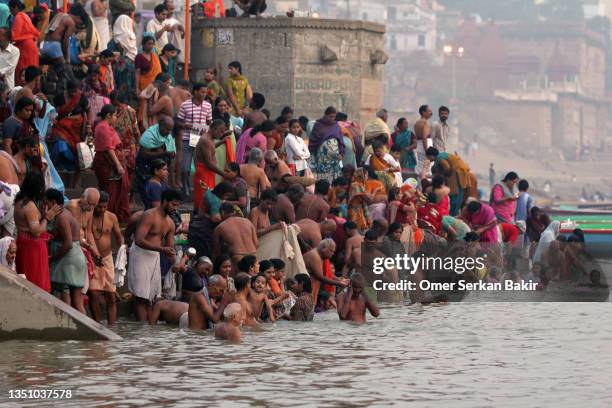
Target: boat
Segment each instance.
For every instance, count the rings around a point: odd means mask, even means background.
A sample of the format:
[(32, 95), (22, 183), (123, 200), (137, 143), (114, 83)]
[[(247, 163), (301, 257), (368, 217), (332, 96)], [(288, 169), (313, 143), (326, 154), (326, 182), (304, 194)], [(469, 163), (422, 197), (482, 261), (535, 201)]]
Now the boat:
[(574, 229), (579, 228), (582, 230), (585, 236), (585, 241), (588, 247), (592, 246), (607, 246), (608, 254), (612, 256), (612, 214), (584, 214), (574, 213), (566, 215), (553, 214), (551, 219), (561, 221), (561, 233), (565, 235), (571, 234)]

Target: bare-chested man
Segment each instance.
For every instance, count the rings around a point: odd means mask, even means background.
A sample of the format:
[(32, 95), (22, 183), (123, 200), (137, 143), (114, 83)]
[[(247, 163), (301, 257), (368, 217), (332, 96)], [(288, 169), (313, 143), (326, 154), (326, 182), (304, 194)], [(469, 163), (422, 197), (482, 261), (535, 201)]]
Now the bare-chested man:
[(234, 208), (231, 204), (223, 203), (220, 210), (223, 221), (215, 228), (213, 236), (214, 244), (214, 256), (215, 258), (222, 253), (227, 253), (232, 259), (234, 270), (236, 270), (236, 264), (246, 255), (255, 255), (259, 244), (256, 230), (254, 226), (248, 219), (234, 216)]
[(260, 199), (259, 205), (250, 211), (248, 218), (253, 224), (257, 232), (258, 237), (262, 236), (270, 232), (281, 228), (282, 224), (278, 223), (271, 225), (269, 217), (269, 210), (275, 205), (277, 198), (276, 192), (272, 189), (267, 189), (262, 192)]
[[(190, 91), (191, 85), (189, 81), (183, 79), (176, 82), (176, 86), (169, 89), (168, 94), (173, 102), (174, 112), (178, 112), (183, 102), (189, 100), (192, 96)], [(181, 164), (180, 160), (173, 159), (173, 165), (171, 166), (172, 170), (170, 176), (170, 185), (174, 186), (177, 188), (182, 188), (181, 173)], [(177, 150), (178, 151), (182, 152), (182, 133), (180, 127), (177, 123), (172, 132)]]
[(426, 155), (426, 151), (429, 146), (429, 142), (431, 139), (431, 131), (428, 120), (432, 117), (432, 109), (427, 105), (422, 105), (419, 109), (420, 119), (415, 122), (414, 129), (417, 141), (416, 155), (417, 163), (415, 170), (416, 174), (423, 178), (424, 173), (430, 169), (425, 168), (428, 161)]
[(190, 91), (191, 85), (189, 81), (182, 79), (184, 80), (178, 80), (175, 86), (169, 89), (168, 94), (172, 100), (175, 111), (178, 112), (183, 102), (189, 100), (192, 96)]
[(357, 323), (366, 323), (366, 307), (373, 317), (378, 317), (380, 312), (377, 306), (367, 295), (363, 290), (365, 283), (364, 277), (359, 273), (354, 273), (350, 279), (350, 284), (347, 290), (337, 296), (337, 310), (340, 320), (348, 320)]
[(296, 222), (300, 229), (300, 233), (298, 235), (298, 239), (302, 248), (302, 252), (307, 252), (318, 246), (322, 239), (327, 238), (331, 238), (336, 230), (336, 222), (332, 220), (326, 220), (320, 223), (319, 223), (307, 218), (305, 218)]
[(0, 218), (0, 236), (15, 236), (14, 205), (15, 196), (20, 190), (20, 182), (18, 173), (19, 168), (14, 158), (9, 154), (3, 150), (0, 150), (0, 181), (6, 183), (10, 192), (3, 189), (0, 190), (0, 200), (5, 210), (4, 216)]
[[(260, 93), (255, 92), (249, 102), (249, 108), (251, 111), (247, 114), (244, 122), (243, 131), (261, 125), (267, 118), (265, 114), (261, 110), (265, 104), (265, 97)], [(221, 72), (221, 70), (218, 71)]]
[(277, 192), (286, 191), (290, 184), (288, 180), (292, 175), (290, 168), (281, 158), (280, 160), (275, 150), (267, 150), (264, 155), (265, 165), (266, 163), (265, 169), (266, 175), (274, 188)]
[(231, 303), (226, 307), (223, 315), (224, 321), (215, 326), (214, 331), (215, 337), (221, 340), (225, 340), (236, 343), (240, 342), (242, 338), (240, 328), (244, 321), (242, 306), (238, 303)]
[(189, 304), (184, 302), (167, 300), (158, 300), (153, 306), (148, 316), (148, 321), (150, 325), (156, 325), (158, 321), (163, 321), (169, 324), (178, 326), (181, 328), (187, 328), (187, 319)]
[(128, 270), (128, 286), (134, 297), (134, 307), (137, 321), (146, 321), (148, 315), (151, 311), (152, 304), (156, 298), (161, 296), (161, 274), (160, 255), (164, 254), (172, 265), (175, 259), (174, 240), (175, 225), (170, 216), (179, 210), (181, 203), (181, 192), (170, 189), (162, 193), (160, 206), (144, 212), (136, 230), (134, 245), (130, 248)]
[(166, 116), (173, 117), (174, 109), (173, 101), (169, 95), (169, 91), (171, 84), (171, 77), (165, 73), (160, 73), (155, 80), (153, 86), (157, 92), (153, 91), (153, 95), (149, 97), (146, 88), (140, 96), (140, 98), (146, 99), (148, 106), (147, 112), (148, 118), (148, 124), (152, 125), (158, 122), (162, 117)]
[(315, 183), (315, 194), (306, 194), (301, 200), (296, 210), (296, 219), (299, 220), (306, 218), (308, 218), (317, 222), (321, 222), (326, 219), (330, 209), (330, 207), (326, 200), (326, 199), (330, 186), (329, 181), (321, 179)]
[(37, 171), (41, 171), (40, 167), (35, 163), (40, 152), (39, 145), (31, 136), (27, 138), (18, 140), (19, 150), (14, 156), (14, 158), (19, 168), (18, 178), (20, 185), (28, 172), (33, 170)]
[(51, 255), (50, 262), (50, 276), (53, 292), (57, 292), (62, 300), (76, 309), (85, 314), (82, 291), (86, 284), (87, 270), (87, 262), (79, 243), (80, 229), (77, 221), (70, 211), (64, 208), (64, 196), (59, 190), (49, 189), (45, 193), (45, 203), (47, 207), (58, 205), (62, 210), (55, 219), (53, 235), (59, 246)]
[(69, 15), (58, 11), (49, 24), (40, 53), (41, 59), (45, 59), (50, 61), (59, 78), (68, 81), (75, 80), (71, 67), (69, 65), (69, 47), (70, 37), (75, 34), (77, 25), (85, 25), (89, 18), (82, 5), (76, 2), (70, 9)]
[(0, 181), (1, 181), (10, 185), (19, 185), (20, 181), (17, 173), (19, 169), (15, 160), (12, 156), (3, 150), (0, 150)]
[(216, 148), (225, 142), (225, 138), (230, 136), (226, 133), (226, 126), (223, 120), (218, 119), (213, 121), (208, 132), (201, 136), (195, 148), (195, 161), (196, 171), (193, 178), (194, 184), (194, 209), (200, 208), (205, 188), (213, 189), (216, 185), (215, 180), (215, 175), (217, 174), (226, 179), (232, 179), (231, 175), (218, 167), (215, 152)]
[(271, 188), (271, 184), (263, 169), (259, 165), (262, 159), (262, 151), (258, 148), (254, 148), (249, 151), (248, 159), (248, 163), (240, 166), (240, 172), (241, 176), (248, 185), (251, 202), (257, 202), (259, 199), (259, 193), (266, 189)]
[(102, 296), (105, 299), (108, 323), (110, 325), (114, 325), (117, 319), (116, 296), (116, 290), (114, 278), (115, 271), (112, 253), (112, 237), (114, 236), (117, 245), (121, 246), (124, 242), (117, 216), (111, 212), (107, 211), (109, 200), (109, 195), (105, 192), (100, 192), (100, 198), (98, 203), (93, 212), (92, 223), (93, 235), (97, 250), (101, 258), (101, 265), (94, 266), (94, 275), (90, 280), (89, 288), (90, 300), (90, 306), (94, 320), (100, 323), (101, 317), (101, 308)]
[(97, 206), (100, 198), (100, 192), (95, 188), (86, 188), (79, 199), (71, 199), (66, 206), (66, 209), (71, 212), (79, 224), (80, 228), (80, 237), (81, 246), (90, 252), (96, 263), (100, 258), (93, 235), (92, 222), (93, 209)]
[(220, 275), (213, 275), (208, 278), (208, 288), (209, 300), (206, 298), (201, 290), (194, 294), (191, 298), (189, 303), (188, 324), (189, 328), (195, 330), (204, 330), (213, 328), (214, 324), (219, 322), (227, 305), (229, 304), (231, 297), (226, 279)]
[(294, 184), (289, 188), (285, 194), (278, 195), (276, 205), (271, 210), (270, 215), (272, 220), (276, 222), (284, 222), (288, 224), (293, 224), (296, 220), (295, 208), (304, 196), (304, 187), (298, 184)]
[(247, 326), (256, 326), (257, 324), (256, 317), (253, 312), (252, 305), (249, 299), (251, 288), (250, 281), (251, 283), (251, 278), (248, 274), (241, 272), (236, 275), (234, 281), (236, 292), (234, 298), (234, 302), (239, 303), (242, 308), (244, 320), (244, 324)]
[(345, 245), (344, 260), (344, 266), (342, 272), (343, 277), (349, 277), (349, 271), (353, 270), (354, 272), (361, 273), (361, 268), (362, 264), (361, 257), (361, 246), (364, 240), (364, 238), (359, 232), (357, 225), (352, 221), (347, 221), (343, 227), (347, 237)]
[[(29, 66), (24, 71), (24, 75), (25, 83), (14, 98), (15, 102), (24, 97), (26, 97), (32, 100), (36, 101), (38, 97), (45, 101), (46, 101), (46, 96), (40, 92), (40, 85), (42, 72), (38, 66)], [(46, 109), (45, 104), (40, 107), (37, 103), (34, 108), (39, 117), (43, 117)]]
[(317, 247), (303, 254), (304, 263), (311, 278), (312, 284), (312, 291), (313, 301), (315, 304), (321, 284), (332, 285), (342, 287), (346, 287), (348, 283), (348, 279), (341, 278), (337, 279), (332, 276), (325, 276), (323, 268), (324, 260), (330, 259), (334, 254), (336, 247), (335, 242), (331, 239), (323, 239)]

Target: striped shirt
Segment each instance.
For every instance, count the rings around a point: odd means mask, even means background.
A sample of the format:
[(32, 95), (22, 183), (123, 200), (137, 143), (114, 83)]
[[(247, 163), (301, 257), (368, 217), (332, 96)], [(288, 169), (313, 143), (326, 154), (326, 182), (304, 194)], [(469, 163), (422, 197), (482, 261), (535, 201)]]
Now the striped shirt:
[[(185, 124), (197, 129), (207, 129), (207, 123), (212, 122), (212, 109), (211, 104), (206, 101), (204, 101), (199, 105), (194, 104), (192, 99), (189, 99), (181, 104), (177, 117), (181, 121)], [(189, 133), (185, 132), (183, 135), (183, 140), (189, 140)]]

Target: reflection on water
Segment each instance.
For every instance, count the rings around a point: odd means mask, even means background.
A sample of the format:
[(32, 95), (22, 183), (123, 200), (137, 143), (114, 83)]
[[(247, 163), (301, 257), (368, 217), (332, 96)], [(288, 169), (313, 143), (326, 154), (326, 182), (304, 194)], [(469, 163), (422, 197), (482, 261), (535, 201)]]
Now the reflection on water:
[[(125, 340), (117, 342), (57, 342), (13, 341), (0, 343), (0, 406), (8, 403), (8, 389), (72, 389), (74, 398), (63, 401), (65, 406), (153, 405), (208, 406), (388, 406), (394, 402), (398, 405), (454, 407), (499, 406), (571, 406), (588, 401), (588, 406), (610, 406), (612, 366), (612, 308), (610, 303), (583, 304), (569, 303), (480, 303), (430, 307), (383, 307), (381, 318), (360, 327), (339, 321), (334, 313), (319, 315), (314, 323), (280, 322), (259, 332), (247, 332), (241, 345), (231, 345), (216, 341), (210, 333), (197, 333), (164, 326), (148, 327), (133, 323), (122, 323), (118, 330)], [(14, 401), (15, 406), (41, 406), (41, 401)]]

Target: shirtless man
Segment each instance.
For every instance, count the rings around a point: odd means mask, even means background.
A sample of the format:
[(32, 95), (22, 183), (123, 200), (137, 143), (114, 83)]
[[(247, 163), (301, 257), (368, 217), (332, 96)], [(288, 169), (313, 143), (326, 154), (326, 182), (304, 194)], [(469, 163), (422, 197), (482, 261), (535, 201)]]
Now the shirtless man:
[(168, 94), (172, 100), (175, 112), (178, 112), (183, 102), (189, 100), (192, 96), (190, 91), (191, 85), (189, 81), (182, 79), (184, 80), (178, 80), (175, 87), (171, 87), (168, 91)]
[(262, 192), (259, 205), (250, 211), (248, 218), (253, 224), (257, 232), (258, 237), (262, 236), (270, 232), (281, 228), (282, 224), (278, 223), (271, 225), (269, 217), (269, 210), (275, 205), (277, 198), (276, 192), (272, 189), (267, 189)]
[(298, 239), (302, 248), (302, 252), (306, 252), (318, 246), (322, 239), (331, 237), (336, 231), (336, 222), (332, 220), (326, 220), (320, 223), (318, 223), (310, 219), (306, 218), (296, 222), (300, 229), (300, 233), (298, 235)]
[(188, 328), (195, 330), (205, 330), (211, 328), (216, 323), (220, 321), (226, 307), (229, 304), (231, 297), (228, 287), (227, 280), (220, 275), (211, 275), (208, 280), (208, 290), (210, 303), (206, 298), (201, 290), (193, 295), (189, 303)]
[(158, 321), (164, 321), (168, 324), (176, 325), (182, 328), (186, 328), (185, 320), (189, 309), (189, 304), (180, 301), (162, 300), (158, 300), (154, 305), (148, 317), (148, 323), (151, 325), (156, 325)]
[[(198, 165), (203, 166), (209, 173), (213, 172), (221, 176), (222, 178), (231, 179), (231, 175), (218, 167), (215, 154), (215, 149), (225, 143), (225, 139), (230, 136), (226, 132), (227, 129), (225, 124), (226, 123), (219, 119), (215, 119), (212, 123), (209, 130), (206, 134), (201, 136), (195, 148), (195, 155), (194, 160), (197, 168)], [(208, 181), (203, 179), (199, 180), (195, 180), (196, 183), (200, 182), (205, 182), (211, 189), (215, 187), (214, 176), (211, 180), (212, 185), (210, 185)], [(196, 168), (196, 176), (199, 174)], [(195, 183), (196, 188), (199, 186)]]
[(343, 227), (348, 238), (347, 239), (345, 244), (344, 265), (342, 272), (342, 277), (348, 277), (351, 270), (357, 273), (361, 273), (361, 246), (365, 238), (360, 234), (356, 224), (352, 221), (347, 221)]
[(325, 199), (327, 196), (330, 186), (329, 181), (321, 179), (315, 183), (315, 194), (306, 194), (301, 200), (296, 210), (296, 219), (299, 220), (306, 218), (308, 218), (317, 222), (321, 222), (326, 219), (330, 209), (329, 205)]
[(130, 261), (128, 265), (128, 286), (134, 297), (134, 307), (137, 321), (146, 321), (152, 305), (156, 298), (161, 296), (161, 276), (160, 255), (164, 254), (171, 264), (175, 262), (174, 238), (175, 226), (170, 216), (179, 210), (182, 198), (180, 191), (168, 189), (162, 193), (160, 206), (144, 212), (135, 233), (135, 242), (130, 249), (129, 256)]
[(419, 109), (420, 119), (415, 122), (414, 129), (417, 141), (416, 155), (417, 163), (415, 170), (416, 174), (419, 175), (420, 179), (424, 178), (423, 176), (430, 169), (426, 166), (427, 162), (426, 151), (429, 146), (428, 143), (431, 137), (431, 131), (428, 120), (432, 117), (432, 109), (427, 105), (422, 105)]
[(264, 159), (266, 164), (265, 168), (265, 172), (274, 189), (278, 192), (282, 191), (286, 191), (289, 185), (288, 177), (292, 177), (291, 171), (288, 165), (282, 160), (280, 160), (275, 150), (267, 150), (264, 155)]
[(311, 278), (313, 290), (312, 292), (313, 300), (316, 304), (316, 301), (321, 284), (334, 285), (334, 286), (345, 287), (348, 285), (348, 279), (343, 278), (337, 279), (325, 276), (323, 270), (323, 261), (332, 257), (336, 249), (335, 242), (331, 239), (325, 239), (321, 241), (317, 247), (303, 254), (304, 263)]
[(292, 224), (296, 222), (295, 208), (304, 196), (304, 187), (298, 184), (294, 184), (289, 188), (285, 194), (278, 195), (276, 204), (272, 209), (270, 213), (271, 219), (276, 222), (284, 222), (288, 224)]
[(366, 308), (374, 318), (380, 316), (380, 311), (374, 302), (370, 300), (363, 290), (365, 279), (360, 273), (354, 273), (351, 277), (349, 286), (347, 290), (337, 296), (337, 310), (340, 320), (348, 320), (357, 323), (366, 323)]
[(3, 150), (0, 153), (0, 181), (4, 182), (10, 185), (19, 185), (20, 183), (19, 177), (17, 173), (18, 168), (17, 164), (12, 156)]
[(99, 191), (95, 188), (86, 188), (79, 199), (71, 199), (66, 206), (66, 209), (71, 212), (74, 217), (80, 225), (80, 237), (81, 246), (90, 252), (95, 261), (100, 258), (93, 235), (92, 220), (93, 210), (98, 204), (100, 197)]
[(20, 148), (14, 158), (19, 168), (18, 178), (21, 185), (27, 173), (33, 170), (42, 170), (36, 164), (36, 159), (40, 151), (38, 143), (31, 137), (18, 140), (18, 144)]
[(216, 338), (222, 340), (227, 340), (231, 342), (238, 343), (242, 340), (240, 329), (244, 320), (242, 308), (239, 303), (231, 303), (226, 307), (223, 316), (225, 321), (216, 325), (215, 324), (214, 333)]
[(87, 262), (79, 244), (80, 229), (77, 221), (68, 209), (63, 208), (64, 196), (60, 191), (53, 189), (47, 189), (44, 201), (47, 208), (56, 205), (61, 206), (62, 210), (55, 219), (53, 234), (56, 240), (60, 245), (51, 255), (50, 262), (50, 275), (53, 291), (60, 293), (60, 298), (85, 315), (82, 290), (86, 283), (87, 269)]
[[(173, 104), (174, 112), (178, 112), (183, 102), (189, 100), (192, 96), (190, 91), (191, 85), (189, 81), (184, 79), (177, 81), (176, 86), (169, 89), (168, 94), (171, 99)], [(181, 173), (181, 163), (179, 160), (173, 159), (174, 166), (172, 166), (173, 170), (170, 175), (170, 184), (178, 188), (182, 188)], [(178, 121), (175, 121), (176, 124), (172, 132), (177, 150), (182, 152), (182, 134), (180, 126), (178, 125)]]
[(160, 118), (166, 116), (173, 117), (174, 109), (173, 101), (169, 95), (169, 91), (171, 84), (171, 78), (167, 73), (162, 73), (157, 76), (155, 80), (154, 85), (158, 93), (152, 97), (150, 101), (147, 101), (150, 105), (147, 112), (149, 119), (148, 123), (153, 124), (158, 122)]
[(252, 202), (259, 200), (258, 193), (266, 189), (271, 188), (271, 184), (263, 169), (259, 165), (262, 159), (262, 151), (258, 148), (254, 148), (249, 151), (248, 159), (248, 163), (240, 166), (240, 173), (242, 177), (246, 182), (249, 188), (249, 194)]
[(71, 67), (69, 65), (69, 47), (70, 37), (75, 34), (77, 25), (83, 26), (89, 17), (81, 4), (75, 3), (70, 9), (70, 14), (58, 12), (50, 22), (44, 39), (44, 43), (41, 49), (40, 54), (41, 59), (46, 59), (50, 61), (59, 78), (68, 81), (75, 80)]
[(123, 245), (124, 240), (118, 220), (114, 213), (107, 211), (109, 200), (109, 195), (105, 192), (100, 192), (100, 198), (98, 204), (93, 211), (92, 223), (93, 235), (97, 250), (101, 258), (101, 266), (96, 265), (94, 268), (94, 275), (90, 280), (89, 289), (90, 293), (90, 306), (94, 320), (100, 323), (101, 317), (101, 306), (102, 296), (106, 302), (108, 325), (114, 325), (117, 319), (116, 296), (116, 289), (114, 279), (115, 271), (112, 253), (112, 237), (114, 236), (116, 244), (119, 246)]
[[(28, 66), (24, 71), (25, 83), (14, 98), (15, 102), (24, 97), (26, 97), (32, 100), (36, 101), (38, 97), (46, 101), (46, 97), (42, 92), (33, 93), (36, 91), (40, 91), (40, 87), (42, 71), (36, 66)], [(38, 112), (38, 117), (43, 117), (46, 109), (45, 104), (39, 110), (37, 103), (34, 110)]]
[(214, 246), (214, 259), (222, 253), (226, 253), (231, 256), (235, 271), (237, 263), (246, 255), (255, 255), (259, 244), (256, 230), (254, 226), (248, 219), (234, 216), (234, 209), (231, 204), (225, 203), (221, 205), (221, 216), (223, 221), (215, 228), (213, 236)]
[[(251, 111), (246, 115), (245, 122), (243, 127), (243, 131), (261, 125), (267, 118), (265, 114), (261, 110), (265, 104), (265, 97), (260, 93), (255, 92), (249, 102), (249, 107)], [(218, 71), (221, 72), (221, 70)]]
[(248, 274), (242, 272), (237, 274), (234, 281), (236, 289), (236, 292), (234, 298), (234, 302), (239, 303), (242, 308), (244, 320), (244, 324), (247, 326), (257, 326), (256, 316), (254, 316), (251, 303), (249, 299), (251, 288), (250, 286), (251, 278)]

